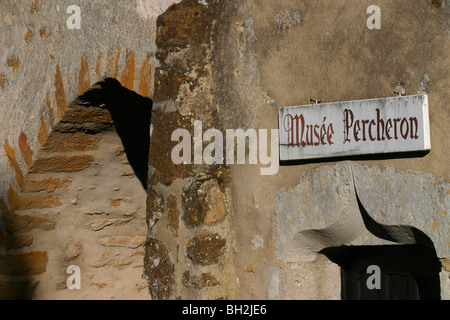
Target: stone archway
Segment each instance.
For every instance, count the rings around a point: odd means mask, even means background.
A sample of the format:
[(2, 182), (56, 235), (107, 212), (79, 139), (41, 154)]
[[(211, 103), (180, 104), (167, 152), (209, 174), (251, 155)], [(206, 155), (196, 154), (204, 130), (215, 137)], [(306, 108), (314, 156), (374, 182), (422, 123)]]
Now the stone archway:
[[(10, 184), (8, 199), (11, 209), (4, 202), (0, 202), (7, 233), (7, 253), (0, 260), (0, 297), (10, 299), (149, 299), (146, 281), (142, 279), (144, 247), (147, 232), (146, 215), (146, 187), (152, 100), (141, 96), (122, 86), (117, 80), (109, 78), (96, 84), (71, 103), (45, 140), (36, 160), (30, 167), (19, 190)], [(68, 290), (66, 281), (69, 276), (66, 272), (71, 264), (80, 267), (81, 290)]]
[[(293, 188), (279, 190), (277, 197), (277, 255), (289, 265), (285, 270), (284, 277), (291, 280), (292, 274), (299, 271), (295, 264), (319, 263), (332, 270), (334, 280), (329, 278), (325, 282), (336, 290), (333, 298), (339, 298), (339, 271), (328, 262), (324, 261), (323, 253), (329, 248), (348, 246), (367, 246), (422, 245), (431, 249), (444, 265), (449, 256), (448, 237), (444, 230), (448, 230), (448, 185), (430, 175), (410, 171), (402, 172), (387, 168), (383, 169), (364, 167), (352, 162), (343, 162), (332, 167), (324, 166), (304, 174), (300, 184)], [(441, 296), (448, 295), (448, 272), (443, 269), (441, 273)], [(288, 296), (294, 294), (295, 289), (290, 288), (285, 280), (284, 285)]]

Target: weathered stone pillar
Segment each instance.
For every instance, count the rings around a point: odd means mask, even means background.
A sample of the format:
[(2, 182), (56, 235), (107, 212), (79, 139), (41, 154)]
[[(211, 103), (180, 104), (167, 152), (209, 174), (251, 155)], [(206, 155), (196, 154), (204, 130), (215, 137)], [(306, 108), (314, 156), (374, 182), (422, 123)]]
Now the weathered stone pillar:
[(194, 121), (202, 121), (202, 134), (209, 128), (221, 129), (214, 99), (215, 88), (213, 82), (211, 53), (213, 49), (212, 33), (217, 9), (211, 3), (187, 0), (173, 6), (157, 19), (157, 42), (160, 65), (155, 72), (155, 86), (150, 155), (150, 166), (147, 208), (147, 219), (149, 227), (148, 238), (145, 249), (145, 275), (149, 282), (149, 289), (153, 299), (227, 299), (235, 297), (235, 283), (233, 267), (233, 245), (231, 197), (229, 168), (221, 164), (206, 165), (202, 164), (174, 164), (171, 159), (172, 150), (179, 142), (170, 140), (175, 129), (186, 129), (193, 139), (199, 133), (194, 131)]

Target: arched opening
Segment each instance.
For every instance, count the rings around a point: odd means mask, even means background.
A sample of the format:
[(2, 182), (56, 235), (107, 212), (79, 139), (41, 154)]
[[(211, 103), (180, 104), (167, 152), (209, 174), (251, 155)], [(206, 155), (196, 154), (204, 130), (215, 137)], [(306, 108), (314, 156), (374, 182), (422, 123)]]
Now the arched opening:
[[(20, 191), (11, 186), (8, 198), (12, 211), (0, 202), (0, 209), (6, 212), (4, 218), (8, 234), (7, 256), (0, 260), (0, 275), (7, 280), (7, 287), (0, 288), (0, 298), (19, 299), (148, 299), (147, 282), (142, 277), (145, 238), (147, 233), (146, 214), (146, 193), (150, 135), (150, 121), (152, 100), (125, 88), (116, 79), (105, 79), (94, 86), (68, 106), (59, 123), (55, 125), (45, 141), (36, 160), (26, 175)], [(73, 265), (78, 266), (80, 271), (81, 291), (67, 287), (68, 268)]]
[[(284, 275), (286, 279), (296, 279), (307, 276), (321, 278), (320, 283), (333, 288), (333, 299), (340, 293), (341, 299), (419, 299), (436, 300), (441, 299), (441, 263), (431, 236), (414, 226), (400, 223), (381, 223), (377, 221), (368, 213), (360, 199), (352, 176), (349, 173), (349, 180), (345, 183), (336, 182), (336, 190), (340, 196), (338, 210), (334, 214), (334, 222), (323, 228), (313, 228), (296, 232), (287, 244), (283, 252), (285, 261), (291, 264)], [(314, 271), (308, 269), (311, 265), (320, 266), (324, 263), (319, 259), (327, 257), (327, 264), (323, 264), (341, 273), (341, 278), (335, 276), (331, 278), (325, 275), (325, 271), (319, 268)], [(282, 283), (288, 295), (300, 293), (304, 295), (300, 279), (297, 285), (292, 285), (286, 282)], [(377, 277), (381, 287), (374, 288), (366, 282)], [(380, 270), (375, 276), (369, 266), (374, 266)], [(317, 292), (324, 295), (323, 288), (318, 288)], [(302, 275), (302, 268), (306, 270)], [(315, 215), (321, 215), (318, 211)], [(292, 275), (287, 274), (292, 271)]]
[[(346, 300), (440, 300), (440, 284), (439, 273), (442, 268), (434, 250), (427, 246), (421, 245), (389, 245), (387, 246), (343, 246), (326, 248), (320, 252), (341, 267), (341, 299)], [(371, 282), (370, 277), (378, 277), (378, 287), (369, 286), (367, 281)], [(379, 274), (369, 269), (370, 266), (376, 266), (380, 270)]]

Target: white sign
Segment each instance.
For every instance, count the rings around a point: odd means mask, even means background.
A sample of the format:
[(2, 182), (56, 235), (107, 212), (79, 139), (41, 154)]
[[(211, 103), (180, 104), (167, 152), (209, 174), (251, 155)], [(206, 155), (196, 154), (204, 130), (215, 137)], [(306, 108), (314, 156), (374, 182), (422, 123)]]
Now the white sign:
[(279, 128), (280, 160), (297, 160), (372, 154), (423, 151), (431, 150), (430, 140), (428, 106), (428, 95), (412, 95), (386, 98), (297, 106), (279, 108)]

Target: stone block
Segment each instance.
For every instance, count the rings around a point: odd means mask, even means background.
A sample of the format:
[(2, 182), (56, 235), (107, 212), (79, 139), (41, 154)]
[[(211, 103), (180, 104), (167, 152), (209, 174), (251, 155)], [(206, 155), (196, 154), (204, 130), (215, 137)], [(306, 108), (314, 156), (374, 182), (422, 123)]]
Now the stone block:
[(175, 195), (171, 194), (172, 195), (168, 196), (166, 200), (167, 220), (168, 229), (176, 236), (178, 235), (180, 215), (177, 204), (177, 199)]
[(79, 156), (56, 156), (43, 158), (39, 158), (34, 164), (29, 172), (32, 173), (70, 172), (74, 172), (83, 170), (89, 167), (94, 159), (93, 155), (81, 155)]
[(159, 48), (171, 49), (176, 48), (185, 48), (190, 45), (197, 45), (208, 44), (212, 27), (212, 15), (207, 6), (205, 6), (197, 1), (192, 0), (188, 0), (168, 8), (165, 13), (159, 16), (157, 22), (157, 31), (156, 42)]
[(56, 220), (48, 219), (40, 217), (36, 217), (24, 215), (19, 215), (11, 211), (7, 206), (3, 199), (0, 198), (0, 209), (3, 213), (3, 222), (5, 226), (6, 231), (10, 234), (18, 232), (25, 232), (30, 230), (34, 228), (39, 228), (43, 230), (53, 230), (56, 225)]
[(199, 275), (195, 275), (191, 274), (191, 272), (187, 270), (183, 273), (182, 280), (183, 285), (188, 288), (198, 289), (202, 289), (202, 288), (215, 286), (219, 285), (219, 283), (217, 279), (210, 273), (202, 273)]
[(28, 168), (32, 167), (33, 161), (33, 156), (34, 152), (31, 148), (28, 142), (28, 139), (24, 132), (22, 131), (19, 137), (19, 148), (22, 154), (22, 156)]
[(170, 299), (172, 294), (174, 282), (174, 265), (169, 257), (169, 253), (165, 245), (161, 242), (155, 239), (149, 239), (146, 243), (145, 247), (144, 272), (149, 284), (149, 290), (153, 299), (164, 300)]
[(13, 235), (9, 235), (7, 238), (6, 245), (6, 249), (9, 250), (17, 249), (30, 246), (33, 242), (33, 237), (29, 235), (19, 234), (15, 234)]
[(226, 206), (219, 186), (216, 180), (212, 179), (202, 183), (199, 181), (193, 181), (184, 191), (182, 198), (182, 205), (184, 214), (183, 219), (187, 226), (191, 228), (197, 227), (204, 224), (213, 224), (223, 220), (226, 214)]
[(127, 236), (112, 236), (110, 237), (103, 237), (98, 240), (98, 243), (104, 246), (113, 247), (126, 247), (130, 248), (135, 249), (145, 244), (146, 237), (144, 236), (133, 236), (135, 237)]
[(96, 135), (81, 133), (77, 133), (71, 134), (54, 131), (48, 137), (46, 141), (41, 150), (48, 153), (59, 152), (78, 151), (82, 151), (95, 150), (98, 148), (101, 135)]
[(73, 106), (68, 108), (63, 117), (61, 121), (64, 123), (73, 123), (77, 124), (88, 123), (97, 123), (112, 124), (113, 122), (112, 118), (108, 110), (96, 107), (91, 107)]
[(11, 146), (8, 141), (4, 141), (4, 148), (10, 167), (14, 170), (16, 183), (19, 187), (20, 188), (22, 187), (24, 182), (24, 178), (20, 165), (17, 160), (16, 157), (14, 149)]
[(209, 265), (218, 263), (221, 256), (224, 254), (225, 250), (226, 240), (221, 238), (219, 234), (215, 233), (216, 234), (209, 234), (197, 236), (190, 240), (187, 244), (186, 253), (187, 257), (196, 265)]
[(63, 189), (67, 187), (72, 183), (72, 179), (62, 178), (48, 178), (40, 180), (34, 180), (31, 178), (27, 177), (25, 184), (23, 187), (23, 193), (36, 192), (45, 191), (49, 193), (53, 192), (58, 189)]
[(117, 207), (123, 204), (124, 203), (130, 203), (134, 200), (130, 197), (119, 197), (121, 198), (116, 198), (110, 199), (110, 206), (115, 207)]
[(28, 276), (39, 275), (45, 272), (48, 260), (47, 252), (29, 252), (29, 253), (14, 255), (8, 255), (0, 256), (0, 274), (4, 275), (17, 276)]
[(133, 220), (133, 218), (130, 218), (126, 219), (98, 219), (89, 224), (89, 228), (94, 231), (98, 231), (102, 230), (106, 227), (111, 226), (111, 227), (115, 227), (127, 224)]
[(207, 194), (201, 189), (201, 183), (197, 181), (193, 181), (184, 191), (182, 197), (183, 219), (187, 227), (192, 228), (199, 227), (204, 223), (206, 215), (205, 205), (206, 201)]
[(34, 294), (36, 288), (40, 281), (0, 281), (0, 300), (30, 300), (33, 298)]
[(147, 225), (149, 226), (150, 230), (156, 222), (159, 221), (164, 214), (165, 206), (162, 200), (153, 188), (149, 188), (148, 190), (148, 194), (146, 202), (147, 208), (146, 219)]
[(12, 208), (18, 210), (40, 209), (47, 208), (57, 207), (63, 205), (59, 197), (52, 195), (45, 196), (37, 195), (28, 195), (20, 194), (10, 185), (8, 192), (8, 201)]
[[(191, 130), (191, 125), (189, 117), (183, 117), (176, 112), (167, 114), (159, 111), (153, 110), (152, 115), (153, 130), (151, 136), (150, 153), (149, 162), (149, 166), (157, 168), (149, 180), (149, 185), (155, 185), (159, 182), (168, 185), (178, 179), (183, 179), (187, 177), (191, 174), (191, 165), (176, 165), (172, 162), (171, 157), (172, 149), (179, 143), (171, 141), (171, 137), (174, 130), (179, 129), (184, 129)], [(157, 141), (159, 143), (153, 143)]]

